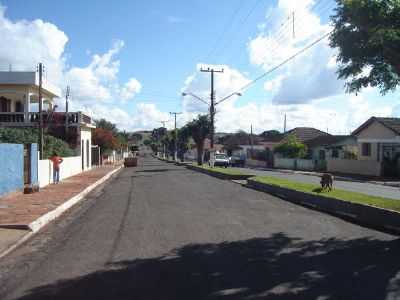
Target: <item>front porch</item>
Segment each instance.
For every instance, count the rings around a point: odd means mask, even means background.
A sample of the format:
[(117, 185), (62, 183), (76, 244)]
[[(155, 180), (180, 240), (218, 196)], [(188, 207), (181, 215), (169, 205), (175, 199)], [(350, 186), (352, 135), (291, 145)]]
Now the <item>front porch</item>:
[[(45, 127), (50, 126), (75, 126), (84, 125), (94, 128), (92, 118), (80, 112), (71, 112), (67, 113), (63, 112), (49, 112), (47, 111), (42, 113), (43, 119), (43, 124)], [(0, 127), (37, 127), (39, 123), (39, 112), (0, 112)]]

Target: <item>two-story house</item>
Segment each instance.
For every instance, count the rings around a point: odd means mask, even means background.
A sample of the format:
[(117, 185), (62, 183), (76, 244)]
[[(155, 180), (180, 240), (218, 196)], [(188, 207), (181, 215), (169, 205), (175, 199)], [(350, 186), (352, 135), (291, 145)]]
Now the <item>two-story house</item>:
[[(14, 128), (23, 127), (38, 128), (39, 122), (39, 85), (38, 74), (35, 72), (19, 72), (12, 71), (8, 72), (0, 72), (0, 127), (10, 127)], [(43, 82), (41, 91), (42, 97), (42, 112), (44, 129), (53, 135), (66, 141), (76, 151), (77, 155), (81, 156), (82, 170), (90, 169), (92, 164), (91, 157), (91, 131), (95, 127), (90, 117), (80, 112), (57, 112), (54, 100), (60, 97), (60, 90), (51, 86), (47, 81)]]

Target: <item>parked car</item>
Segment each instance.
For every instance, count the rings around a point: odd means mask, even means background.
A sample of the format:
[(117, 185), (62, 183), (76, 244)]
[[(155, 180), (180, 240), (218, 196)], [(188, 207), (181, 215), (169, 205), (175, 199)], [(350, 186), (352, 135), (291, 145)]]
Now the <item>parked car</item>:
[(237, 156), (233, 156), (231, 157), (230, 158), (230, 165), (234, 167), (244, 167), (245, 163), (245, 159), (243, 157)]
[(137, 165), (137, 157), (126, 157), (124, 160), (124, 166), (127, 167), (136, 167)]
[(215, 158), (214, 166), (218, 166), (227, 167), (230, 165), (230, 161), (227, 155), (225, 154), (217, 154), (216, 153)]

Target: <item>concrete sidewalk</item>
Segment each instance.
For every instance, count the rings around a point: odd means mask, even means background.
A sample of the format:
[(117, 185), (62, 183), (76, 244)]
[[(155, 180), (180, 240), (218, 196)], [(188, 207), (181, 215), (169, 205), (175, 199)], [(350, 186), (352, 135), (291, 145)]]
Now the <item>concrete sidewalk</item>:
[(108, 178), (120, 168), (119, 166), (105, 166), (84, 172), (66, 179), (56, 185), (49, 185), (43, 188), (38, 193), (28, 194), (19, 193), (0, 198), (0, 257), (8, 249), (29, 235), (38, 230), (57, 217), (80, 200), (89, 192)]

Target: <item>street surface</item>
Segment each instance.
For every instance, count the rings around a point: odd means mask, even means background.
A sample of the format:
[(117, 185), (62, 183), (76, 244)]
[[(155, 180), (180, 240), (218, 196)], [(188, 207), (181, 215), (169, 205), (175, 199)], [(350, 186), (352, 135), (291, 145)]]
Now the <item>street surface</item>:
[[(395, 199), (400, 199), (400, 188), (398, 187), (386, 186), (375, 184), (368, 183), (364, 182), (354, 182), (346, 181), (334, 180), (334, 187), (345, 190), (350, 191), (362, 193), (371, 195)], [(292, 174), (278, 171), (278, 170), (271, 171), (267, 170), (254, 169), (246, 168), (235, 168), (249, 174), (259, 176), (269, 176), (281, 178), (299, 182), (308, 183), (320, 184), (320, 177), (318, 176), (299, 174)]]
[(20, 249), (0, 262), (0, 299), (42, 300), (51, 299), (143, 299), (148, 300), (240, 299), (400, 299), (400, 242), (397, 237), (358, 226), (334, 217), (302, 207), (228, 181), (221, 180), (147, 157), (139, 162), (139, 168), (126, 168), (113, 181), (89, 196), (87, 200), (75, 207), (60, 220), (51, 225)]

